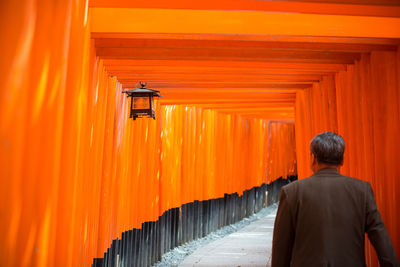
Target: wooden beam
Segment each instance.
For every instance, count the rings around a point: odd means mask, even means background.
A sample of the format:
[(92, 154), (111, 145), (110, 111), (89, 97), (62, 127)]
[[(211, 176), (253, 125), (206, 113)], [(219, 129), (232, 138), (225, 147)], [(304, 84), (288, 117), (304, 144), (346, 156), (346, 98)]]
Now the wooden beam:
[[(162, 92), (163, 98), (162, 100), (171, 99), (169, 100), (184, 99), (209, 99), (210, 103), (218, 99), (220, 100), (233, 99), (259, 99), (257, 100), (273, 99), (273, 97), (266, 92), (244, 92), (232, 93), (206, 92), (208, 93), (197, 92), (183, 93), (185, 92), (177, 93), (172, 93), (166, 91)], [(296, 98), (289, 98), (287, 99), (294, 102)]]
[(209, 49), (222, 48), (226, 49), (235, 48), (254, 49), (252, 48), (291, 49), (313, 51), (347, 52), (368, 52), (380, 50), (387, 51), (397, 51), (397, 45), (393, 44), (380, 44), (346, 43), (307, 42), (295, 42), (273, 41), (238, 40), (209, 40), (187, 39), (158, 39), (146, 38), (138, 39), (134, 38), (130, 39), (126, 38), (95, 38), (95, 47), (99, 48), (171, 48), (175, 49), (182, 48), (188, 49), (198, 48)]
[(198, 10), (160, 9), (134, 8), (91, 8), (91, 32), (104, 33), (177, 33), (222, 34), (240, 34), (273, 35), (323, 36), (344, 37), (400, 38), (400, 18), (386, 17), (376, 17), (333, 15), (307, 14), (240, 11)]
[(249, 116), (254, 115), (275, 116), (289, 117), (293, 117), (294, 115), (294, 110), (292, 109), (284, 109), (276, 111), (270, 110), (259, 110), (251, 111), (241, 110), (237, 110), (234, 108), (230, 109), (222, 110), (218, 110), (218, 112), (237, 113), (235, 114), (247, 115)]
[(350, 64), (361, 57), (361, 53), (343, 52), (313, 51), (308, 51), (293, 49), (270, 49), (258, 48), (246, 49), (233, 47), (231, 48), (181, 48), (177, 49), (173, 48), (115, 48), (117, 47), (107, 48), (101, 47), (96, 49), (96, 53), (100, 58), (123, 59), (156, 60), (210, 60), (239, 61), (267, 61), (290, 62), (317, 62), (343, 64)]
[(235, 103), (234, 105), (231, 103), (213, 103), (197, 104), (196, 106), (204, 108), (208, 108), (217, 110), (218, 109), (223, 109), (235, 107), (236, 108), (253, 108), (274, 107), (290, 107), (290, 108), (294, 107), (294, 103), (290, 102), (291, 103), (285, 102), (282, 103), (278, 102), (263, 102), (261, 103)]
[(293, 74), (289, 75), (285, 74), (243, 74), (239, 73), (229, 74), (204, 74), (198, 73), (191, 75), (183, 73), (183, 74), (144, 73), (143, 73), (125, 73), (117, 75), (117, 79), (121, 82), (128, 80), (164, 81), (197, 82), (211, 82), (215, 81), (230, 82), (234, 82), (239, 81), (246, 82), (250, 80), (253, 82), (262, 83), (270, 81), (309, 82), (316, 82), (322, 79), (322, 75), (304, 74)]
[(294, 112), (294, 107), (280, 106), (282, 107), (271, 107), (267, 106), (263, 107), (252, 107), (244, 108), (233, 106), (229, 107), (220, 108), (216, 107), (210, 107), (208, 108), (224, 112), (225, 111), (232, 111), (244, 113), (253, 113), (258, 112), (256, 113), (263, 112)]
[(294, 121), (294, 114), (289, 114), (285, 116), (281, 115), (280, 116), (276, 115), (276, 116), (271, 115), (259, 114), (239, 114), (242, 118), (253, 119), (259, 119), (269, 121), (279, 121), (290, 122)]
[[(174, 89), (192, 89), (194, 90), (210, 88), (225, 88), (229, 89), (236, 88), (262, 89), (264, 90), (275, 89), (304, 89), (312, 87), (313, 83), (311, 82), (293, 82), (291, 83), (287, 81), (279, 82), (252, 83), (252, 81), (242, 82), (229, 83), (229, 81), (223, 82), (207, 82), (209, 83), (201, 82), (196, 83), (192, 82), (182, 83), (178, 81), (167, 81), (163, 82), (151, 81), (147, 81), (149, 87), (161, 90)], [(138, 81), (121, 81), (123, 88), (134, 88), (138, 86)]]
[(224, 111), (226, 112), (218, 111), (221, 113), (225, 114), (238, 115), (245, 118), (254, 119), (260, 119), (278, 121), (283, 120), (287, 121), (290, 120), (294, 120), (294, 113), (283, 112), (281, 113), (258, 112), (254, 113), (239, 112), (231, 111)]
[(133, 33), (129, 32), (123, 33), (114, 32), (110, 33), (102, 32), (92, 32), (90, 36), (94, 39), (146, 39), (169, 40), (212, 40), (235, 41), (249, 41), (291, 43), (289, 42), (302, 43), (318, 43), (341, 44), (357, 44), (380, 45), (393, 45), (395, 46), (400, 45), (400, 39), (386, 38), (348, 37), (317, 36), (303, 36), (281, 35), (237, 34), (218, 34), (196, 33)]
[(221, 10), (249, 10), (258, 11), (281, 12), (290, 12), (314, 14), (348, 15), (359, 16), (389, 16), (398, 17), (400, 12), (399, 2), (394, 0), (357, 1), (357, 2), (351, 0), (347, 1), (320, 1), (316, 2), (312, 0), (306, 1), (296, 0), (298, 1), (270, 1), (266, 0), (262, 1), (236, 0), (222, 0), (214, 1), (210, 0), (196, 1), (168, 0), (170, 1), (160, 0), (134, 1), (121, 0), (90, 0), (90, 7), (115, 8), (156, 8), (179, 9)]
[(295, 104), (295, 99), (273, 99), (269, 98), (259, 99), (251, 99), (247, 98), (239, 99), (198, 99), (194, 98), (178, 99), (168, 99), (162, 98), (158, 100), (161, 105), (211, 105), (215, 104), (216, 105), (225, 104), (233, 106), (240, 104), (261, 104), (265, 105), (274, 103), (282, 105), (288, 104), (293, 105)]
[(108, 74), (115, 76), (134, 74), (139, 76), (144, 75), (163, 75), (167, 76), (171, 75), (188, 76), (192, 77), (194, 76), (227, 75), (238, 75), (251, 77), (267, 75), (273, 75), (292, 76), (304, 77), (308, 75), (320, 76), (327, 75), (332, 75), (336, 72), (307, 71), (281, 70), (260, 70), (254, 69), (232, 70), (233, 69), (225, 70), (213, 70), (207, 69), (201, 70), (194, 70), (189, 68), (180, 70), (172, 69), (165, 68), (165, 69), (154, 68), (143, 70), (144, 69), (136, 70), (112, 70), (108, 69)]
[(370, 5), (377, 6), (381, 5), (394, 6), (399, 6), (400, 4), (398, 0), (295, 0), (293, 1), (302, 2), (322, 3), (343, 3), (359, 5)]
[(155, 68), (159, 67), (174, 68), (196, 68), (200, 70), (209, 69), (258, 69), (287, 70), (308, 70), (333, 72), (346, 70), (346, 64), (326, 63), (314, 63), (306, 62), (308, 63), (288, 62), (259, 62), (255, 61), (251, 62), (243, 61), (219, 61), (211, 60), (207, 61), (193, 60), (144, 60), (120, 59), (104, 59), (103, 62), (107, 70), (111, 70), (112, 68), (117, 69), (121, 67)]
[(264, 75), (262, 74), (270, 75), (274, 74), (289, 75), (330, 75), (336, 73), (336, 71), (306, 70), (308, 69), (294, 70), (296, 69), (272, 69), (244, 68), (201, 68), (188, 66), (186, 67), (170, 67), (164, 66), (160, 67), (154, 66), (146, 67), (148, 66), (107, 66), (107, 70), (110, 75), (118, 76), (120, 74), (127, 74), (131, 73), (140, 74), (184, 74), (189, 75), (206, 74), (204, 75), (213, 74), (237, 74), (239, 73), (245, 75)]
[[(172, 94), (181, 95), (188, 95), (193, 93), (208, 94), (213, 95), (211, 94), (219, 93), (227, 95), (240, 93), (244, 94), (259, 93), (267, 93), (274, 96), (270, 98), (277, 99), (294, 99), (295, 95), (297, 91), (296, 89), (289, 90), (289, 89), (276, 90), (260, 89), (254, 90), (256, 89), (246, 88), (238, 88), (233, 90), (231, 89), (226, 89), (220, 90), (222, 89), (216, 89), (206, 88), (204, 89), (199, 89), (191, 90), (187, 89), (179, 90), (173, 90), (169, 89), (163, 90), (161, 91), (165, 94), (172, 95)], [(276, 96), (278, 94), (283, 96), (280, 98)]]

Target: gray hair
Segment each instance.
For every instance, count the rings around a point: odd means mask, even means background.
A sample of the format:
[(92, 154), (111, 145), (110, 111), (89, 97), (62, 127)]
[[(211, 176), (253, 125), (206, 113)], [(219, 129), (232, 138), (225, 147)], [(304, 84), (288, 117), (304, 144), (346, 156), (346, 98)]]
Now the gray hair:
[(310, 144), (310, 148), (311, 152), (315, 157), (318, 163), (323, 163), (333, 165), (339, 165), (343, 162), (343, 158), (345, 147), (345, 143), (343, 138), (339, 135), (330, 131), (319, 134), (313, 138)]

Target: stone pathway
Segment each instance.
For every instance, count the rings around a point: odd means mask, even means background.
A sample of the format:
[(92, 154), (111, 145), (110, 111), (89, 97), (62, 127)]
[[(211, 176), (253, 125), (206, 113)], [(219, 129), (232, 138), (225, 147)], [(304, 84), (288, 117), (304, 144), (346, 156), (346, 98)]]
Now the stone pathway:
[(273, 230), (273, 226), (276, 214), (276, 211), (254, 222), (240, 230), (223, 238), (210, 243), (196, 250), (183, 261), (178, 267), (185, 267), (194, 266), (198, 267), (203, 266), (217, 266), (221, 267), (225, 266), (246, 267), (270, 266), (270, 259), (272, 244)]

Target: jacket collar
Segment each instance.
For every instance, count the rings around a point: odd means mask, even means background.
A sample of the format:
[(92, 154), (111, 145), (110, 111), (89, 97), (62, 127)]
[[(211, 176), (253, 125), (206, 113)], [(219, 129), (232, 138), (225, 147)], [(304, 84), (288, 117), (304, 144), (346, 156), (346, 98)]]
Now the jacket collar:
[(337, 169), (333, 168), (325, 168), (320, 170), (313, 174), (316, 175), (327, 175), (331, 174), (336, 175), (334, 174), (339, 175), (340, 175), (340, 174)]

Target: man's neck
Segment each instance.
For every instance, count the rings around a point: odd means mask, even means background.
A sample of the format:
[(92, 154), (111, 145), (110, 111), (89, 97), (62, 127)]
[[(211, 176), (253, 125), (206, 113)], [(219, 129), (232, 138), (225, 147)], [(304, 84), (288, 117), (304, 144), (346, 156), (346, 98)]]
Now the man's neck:
[(334, 169), (338, 171), (339, 171), (339, 166), (326, 164), (322, 163), (318, 164), (315, 167), (314, 172), (317, 172), (323, 169)]

